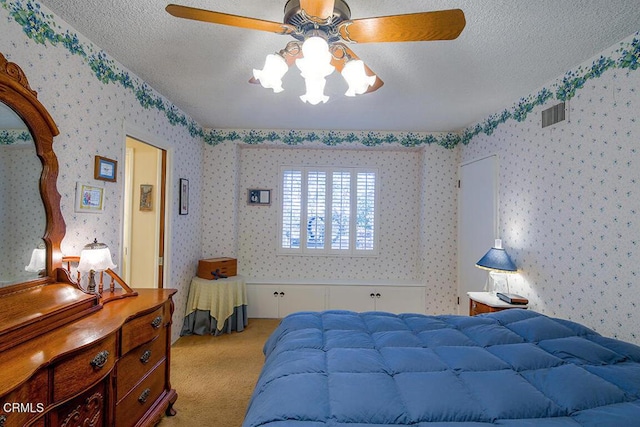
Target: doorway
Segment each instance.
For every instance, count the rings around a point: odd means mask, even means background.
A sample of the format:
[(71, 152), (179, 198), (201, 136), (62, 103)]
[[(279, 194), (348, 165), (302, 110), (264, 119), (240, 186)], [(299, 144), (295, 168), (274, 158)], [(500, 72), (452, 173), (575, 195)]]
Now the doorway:
[(483, 291), (487, 278), (487, 271), (475, 267), (475, 263), (491, 248), (497, 235), (498, 215), (497, 211), (498, 203), (498, 159), (496, 154), (487, 157), (474, 160), (461, 165), (459, 172), (460, 181), (459, 188), (458, 243), (458, 314), (468, 314), (469, 300), (467, 291)]
[(125, 281), (135, 288), (162, 288), (164, 284), (165, 218), (167, 151), (127, 135), (126, 142), (125, 167), (125, 184), (123, 250), (123, 276)]

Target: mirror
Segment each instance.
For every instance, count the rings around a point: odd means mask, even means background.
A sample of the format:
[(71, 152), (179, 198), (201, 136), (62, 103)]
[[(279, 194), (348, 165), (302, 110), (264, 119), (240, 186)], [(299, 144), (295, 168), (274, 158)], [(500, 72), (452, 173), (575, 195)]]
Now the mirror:
[(0, 52), (0, 291), (0, 295), (7, 294), (15, 289), (56, 282), (56, 269), (62, 266), (60, 244), (65, 232), (65, 226), (60, 209), (60, 195), (57, 190), (58, 161), (53, 151), (53, 137), (59, 133), (56, 125), (29, 85), (28, 81), (19, 65), (9, 62)]
[(0, 288), (36, 279), (46, 274), (46, 249), (42, 237), (45, 231), (46, 216), (38, 185), (43, 166), (36, 154), (35, 145), (30, 132), (23, 120), (4, 103), (0, 103)]

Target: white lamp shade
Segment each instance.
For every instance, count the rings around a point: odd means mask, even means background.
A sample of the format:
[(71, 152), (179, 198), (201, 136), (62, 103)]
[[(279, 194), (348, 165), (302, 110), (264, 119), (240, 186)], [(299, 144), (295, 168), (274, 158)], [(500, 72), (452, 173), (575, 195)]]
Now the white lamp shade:
[(253, 69), (254, 78), (260, 81), (260, 83), (263, 87), (272, 89), (276, 93), (283, 92), (282, 79), (288, 70), (288, 66), (282, 56), (275, 54), (269, 54), (266, 58), (264, 66), (262, 70)]
[(346, 63), (341, 74), (348, 84), (349, 88), (345, 94), (347, 96), (353, 96), (365, 93), (371, 85), (375, 84), (376, 76), (367, 76), (363, 61), (359, 60), (351, 60)]
[(296, 60), (296, 65), (299, 69), (303, 78), (305, 79), (306, 93), (299, 98), (303, 101), (315, 105), (321, 102), (326, 102), (330, 98), (324, 94), (324, 89), (326, 82), (325, 77), (331, 74), (336, 69), (331, 64), (331, 55), (328, 44), (323, 38), (314, 36), (307, 39), (302, 46), (303, 57)]
[(40, 272), (46, 268), (46, 248), (35, 248), (32, 253), (30, 260), (29, 265), (25, 266), (25, 271), (32, 272)]
[(86, 248), (81, 251), (79, 264), (77, 269), (81, 272), (98, 271), (103, 271), (107, 269), (112, 269), (118, 267), (113, 263), (109, 249), (105, 244), (104, 247), (96, 248)]
[(299, 98), (304, 102), (307, 102), (312, 105), (316, 105), (321, 102), (326, 103), (330, 97), (324, 95), (324, 90), (326, 83), (326, 79), (322, 78), (315, 79), (307, 78), (305, 79), (306, 93)]

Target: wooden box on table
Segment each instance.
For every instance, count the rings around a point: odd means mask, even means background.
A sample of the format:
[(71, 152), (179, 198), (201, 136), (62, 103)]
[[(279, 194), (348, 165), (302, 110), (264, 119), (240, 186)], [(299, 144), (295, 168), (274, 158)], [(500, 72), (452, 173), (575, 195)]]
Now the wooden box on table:
[(201, 278), (210, 280), (215, 279), (214, 272), (216, 272), (222, 276), (232, 277), (237, 275), (237, 262), (236, 258), (221, 257), (217, 258), (201, 259), (198, 264), (197, 276)]

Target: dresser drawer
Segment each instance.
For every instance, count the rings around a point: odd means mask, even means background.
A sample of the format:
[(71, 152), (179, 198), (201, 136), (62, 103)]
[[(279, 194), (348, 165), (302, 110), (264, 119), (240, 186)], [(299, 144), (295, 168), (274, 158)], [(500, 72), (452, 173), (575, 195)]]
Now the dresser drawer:
[(164, 326), (169, 319), (165, 319), (165, 314), (164, 305), (150, 313), (133, 319), (124, 324), (122, 331), (122, 355), (126, 354), (131, 350), (143, 344), (148, 342), (159, 335)]
[(116, 421), (115, 425), (119, 427), (126, 427), (135, 425), (138, 420), (146, 413), (161, 395), (163, 393), (165, 386), (166, 360), (159, 365), (146, 377), (127, 395), (116, 406)]
[(55, 403), (70, 397), (85, 389), (92, 384), (109, 373), (114, 365), (117, 358), (116, 349), (116, 335), (113, 334), (103, 340), (80, 351), (71, 357), (58, 363), (54, 368), (53, 373), (53, 397)]
[(106, 421), (108, 409), (107, 384), (109, 380), (105, 379), (76, 397), (53, 409), (50, 414), (48, 426), (81, 426), (102, 427), (106, 425)]
[(162, 360), (164, 360), (167, 350), (167, 342), (166, 329), (163, 328), (159, 336), (154, 339), (150, 342), (143, 345), (132, 350), (125, 356), (118, 361), (117, 368), (117, 401), (121, 399), (154, 367)]
[[(5, 427), (16, 426), (23, 426), (29, 421), (42, 414), (42, 413), (47, 406), (48, 386), (47, 370), (40, 370), (29, 381), (0, 399), (0, 425)], [(19, 404), (24, 405), (18, 409), (14, 410), (12, 405)]]

